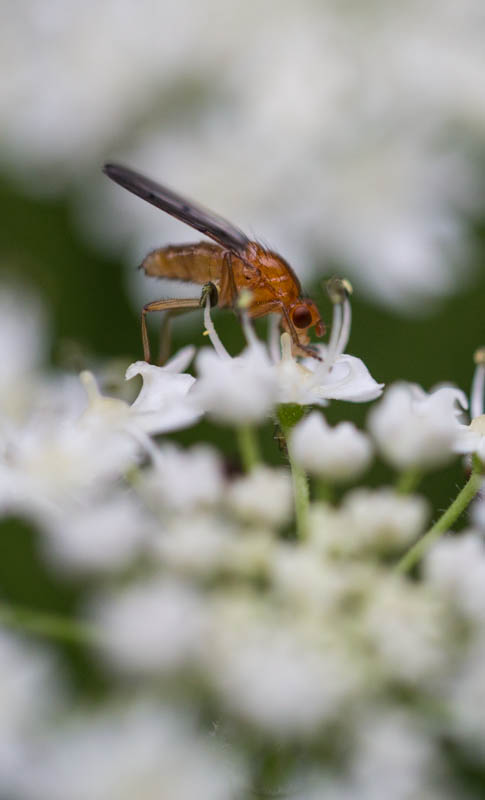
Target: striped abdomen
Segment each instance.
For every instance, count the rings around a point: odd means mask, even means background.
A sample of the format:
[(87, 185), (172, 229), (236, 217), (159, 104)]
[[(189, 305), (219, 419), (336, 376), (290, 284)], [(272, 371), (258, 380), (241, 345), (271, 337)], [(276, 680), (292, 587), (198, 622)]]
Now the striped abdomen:
[(219, 282), (222, 277), (224, 249), (219, 245), (207, 242), (202, 242), (195, 244), (172, 245), (157, 249), (148, 254), (140, 266), (148, 276), (188, 281), (199, 284), (204, 284), (210, 281)]

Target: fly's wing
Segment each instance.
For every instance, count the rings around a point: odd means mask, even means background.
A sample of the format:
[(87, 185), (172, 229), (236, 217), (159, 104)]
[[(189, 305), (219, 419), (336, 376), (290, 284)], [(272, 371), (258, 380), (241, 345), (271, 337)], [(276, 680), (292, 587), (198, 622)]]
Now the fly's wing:
[(127, 167), (116, 164), (106, 164), (103, 170), (112, 180), (136, 195), (206, 235), (231, 251), (242, 254), (249, 242), (244, 233), (221, 217), (186, 199), (170, 189)]

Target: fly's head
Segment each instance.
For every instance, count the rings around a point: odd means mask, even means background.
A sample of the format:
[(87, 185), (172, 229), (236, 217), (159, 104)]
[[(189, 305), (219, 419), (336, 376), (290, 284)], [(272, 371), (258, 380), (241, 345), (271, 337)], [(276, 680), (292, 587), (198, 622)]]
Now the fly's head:
[(313, 300), (309, 298), (301, 298), (295, 302), (289, 310), (290, 318), (300, 338), (300, 334), (306, 334), (309, 328), (314, 327), (317, 337), (322, 337), (325, 333), (325, 326), (321, 318), (317, 307)]

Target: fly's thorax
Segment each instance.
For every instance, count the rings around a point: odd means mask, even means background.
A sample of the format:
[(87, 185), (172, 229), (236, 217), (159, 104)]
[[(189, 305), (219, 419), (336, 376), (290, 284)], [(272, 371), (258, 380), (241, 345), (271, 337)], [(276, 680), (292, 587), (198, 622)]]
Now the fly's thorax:
[(272, 299), (277, 300), (286, 305), (295, 301), (301, 292), (301, 288), (298, 279), (289, 264), (278, 254), (265, 248), (256, 242), (250, 242), (245, 251), (239, 273), (240, 288), (244, 287), (253, 291), (257, 290), (261, 295), (259, 302), (268, 302)]

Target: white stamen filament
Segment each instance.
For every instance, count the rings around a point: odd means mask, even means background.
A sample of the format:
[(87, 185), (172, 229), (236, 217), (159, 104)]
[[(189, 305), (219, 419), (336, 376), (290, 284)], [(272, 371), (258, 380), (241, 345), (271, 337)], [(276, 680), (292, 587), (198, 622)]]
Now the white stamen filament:
[(89, 405), (92, 406), (101, 398), (101, 396), (93, 373), (87, 370), (83, 370), (80, 374), (79, 377), (87, 396)]
[(337, 358), (343, 353), (348, 341), (350, 335), (351, 319), (351, 309), (350, 302), (347, 297), (343, 303), (334, 303), (333, 308), (333, 315), (330, 339), (328, 344), (326, 357), (322, 364), (315, 370), (312, 382), (315, 386), (322, 382), (328, 373), (332, 368)]
[(342, 328), (342, 303), (335, 303), (333, 306), (333, 315), (331, 333), (327, 351), (327, 356), (325, 360), (325, 365), (327, 368), (326, 372), (333, 363), (335, 359), (339, 340)]
[(230, 359), (230, 356), (221, 341), (216, 331), (211, 318), (210, 311), (210, 299), (207, 297), (204, 310), (204, 324), (214, 349), (220, 358), (226, 360)]
[(485, 371), (485, 365), (480, 363), (476, 367), (472, 384), (470, 403), (470, 411), (472, 420), (481, 416), (484, 412)]
[(343, 354), (347, 346), (350, 336), (351, 325), (352, 317), (350, 300), (346, 298), (343, 304), (343, 318), (340, 332), (338, 340), (334, 359)]
[(242, 325), (243, 329), (246, 340), (249, 346), (257, 346), (258, 340), (253, 327), (251, 323), (248, 315), (246, 311), (241, 312)]
[(271, 314), (269, 318), (268, 333), (268, 348), (271, 359), (273, 363), (278, 363), (280, 360), (280, 335), (279, 331), (280, 325), (280, 316), (276, 314)]
[(292, 341), (290, 336), (288, 332), (284, 332), (281, 336), (281, 361), (288, 361), (293, 360), (292, 347)]

